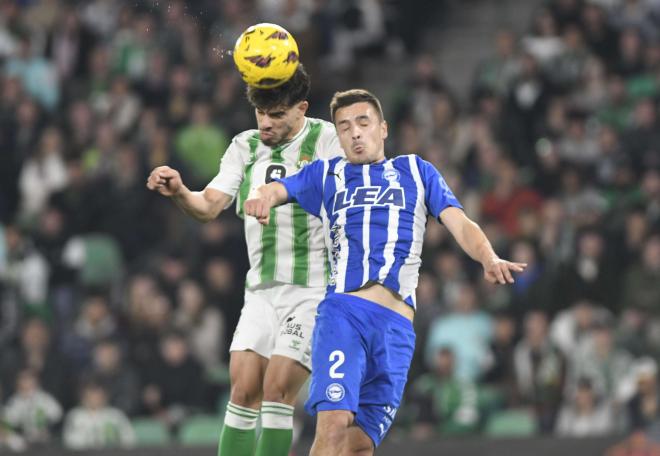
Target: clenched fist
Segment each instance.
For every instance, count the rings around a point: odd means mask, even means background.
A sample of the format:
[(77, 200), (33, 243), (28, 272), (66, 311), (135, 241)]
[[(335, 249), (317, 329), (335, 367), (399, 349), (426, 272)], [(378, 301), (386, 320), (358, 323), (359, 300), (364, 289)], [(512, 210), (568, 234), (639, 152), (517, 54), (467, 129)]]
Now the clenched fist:
[(263, 195), (258, 188), (250, 192), (244, 204), (244, 211), (246, 215), (255, 217), (263, 225), (269, 225), (269, 220), (270, 210), (272, 206), (270, 199)]
[(161, 194), (169, 197), (177, 194), (183, 185), (180, 173), (176, 170), (167, 166), (161, 166), (154, 169), (149, 176), (147, 182), (147, 186), (150, 190), (157, 191)]

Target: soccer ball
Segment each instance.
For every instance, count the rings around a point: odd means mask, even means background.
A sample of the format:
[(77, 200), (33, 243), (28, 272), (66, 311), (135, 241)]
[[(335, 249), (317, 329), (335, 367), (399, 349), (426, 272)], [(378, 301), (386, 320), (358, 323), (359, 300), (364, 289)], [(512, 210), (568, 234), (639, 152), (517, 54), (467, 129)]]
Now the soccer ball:
[(299, 53), (297, 44), (291, 34), (285, 29), (279, 25), (267, 23), (260, 23), (247, 28), (239, 37), (234, 47), (233, 56), (235, 64), (245, 82), (249, 85), (264, 89), (274, 88), (286, 82), (293, 76), (299, 63)]

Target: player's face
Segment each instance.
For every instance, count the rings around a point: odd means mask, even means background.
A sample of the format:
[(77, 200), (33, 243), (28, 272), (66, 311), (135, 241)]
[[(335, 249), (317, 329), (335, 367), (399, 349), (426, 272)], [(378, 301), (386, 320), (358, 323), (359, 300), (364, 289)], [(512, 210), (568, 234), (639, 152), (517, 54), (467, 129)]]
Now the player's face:
[(255, 110), (256, 118), (261, 140), (265, 145), (272, 147), (279, 145), (286, 142), (294, 137), (302, 126), (304, 122), (304, 118), (308, 105), (306, 101), (294, 104), (292, 107), (277, 107), (265, 110), (257, 108)]
[(335, 112), (335, 125), (340, 143), (349, 161), (354, 164), (365, 164), (377, 162), (384, 159), (384, 141), (387, 137), (387, 123), (381, 119), (377, 111), (370, 103), (360, 102), (352, 105), (340, 108)]

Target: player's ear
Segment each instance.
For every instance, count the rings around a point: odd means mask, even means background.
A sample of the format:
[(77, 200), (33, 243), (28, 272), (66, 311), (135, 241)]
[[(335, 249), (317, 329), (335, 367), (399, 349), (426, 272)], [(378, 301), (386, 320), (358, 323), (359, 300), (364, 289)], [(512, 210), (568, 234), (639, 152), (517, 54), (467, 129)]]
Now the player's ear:
[(308, 110), (309, 104), (307, 100), (300, 102), (298, 108), (303, 116), (305, 115), (307, 110)]
[(384, 119), (381, 123), (381, 127), (382, 139), (386, 139), (388, 136), (388, 125), (386, 121)]

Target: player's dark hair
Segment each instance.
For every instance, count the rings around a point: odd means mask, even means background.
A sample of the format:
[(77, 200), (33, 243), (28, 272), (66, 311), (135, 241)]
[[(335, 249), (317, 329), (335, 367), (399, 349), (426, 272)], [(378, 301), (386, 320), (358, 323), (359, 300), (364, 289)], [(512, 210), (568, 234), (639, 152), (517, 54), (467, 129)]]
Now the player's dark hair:
[(261, 89), (248, 85), (246, 92), (247, 97), (249, 101), (256, 109), (267, 110), (279, 107), (284, 107), (288, 108), (307, 99), (310, 91), (311, 83), (309, 76), (301, 63), (299, 64), (293, 76), (286, 82), (278, 87), (267, 89)]
[(335, 119), (335, 115), (338, 109), (352, 105), (357, 103), (364, 102), (371, 104), (377, 111), (381, 120), (384, 120), (384, 116), (381, 104), (377, 97), (370, 92), (364, 89), (352, 89), (341, 92), (336, 92), (333, 97), (330, 104), (331, 118), (334, 124)]

